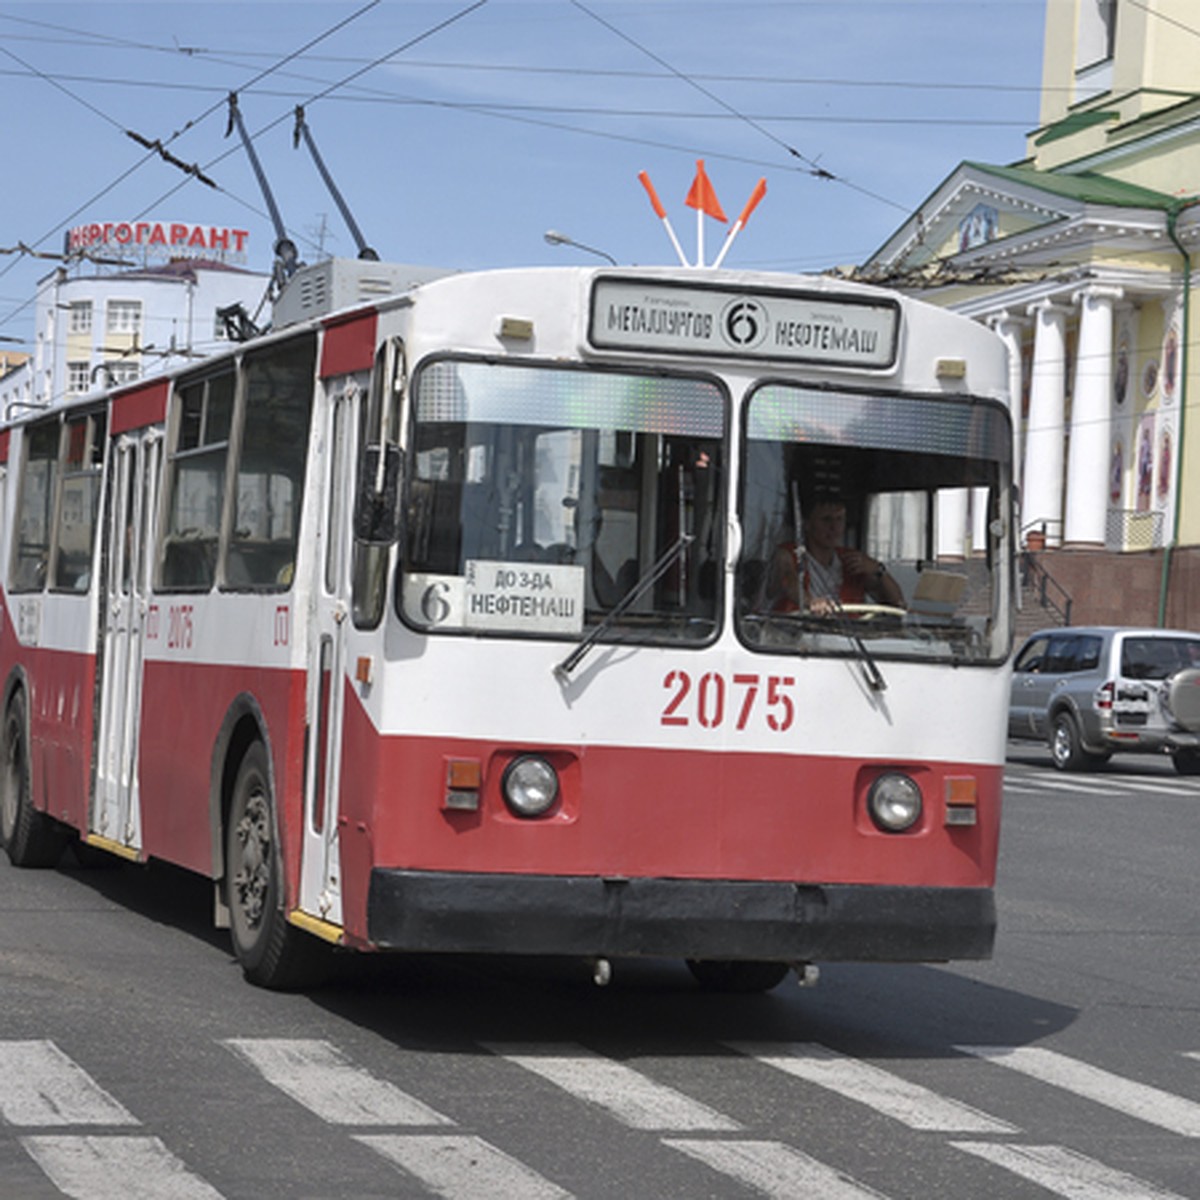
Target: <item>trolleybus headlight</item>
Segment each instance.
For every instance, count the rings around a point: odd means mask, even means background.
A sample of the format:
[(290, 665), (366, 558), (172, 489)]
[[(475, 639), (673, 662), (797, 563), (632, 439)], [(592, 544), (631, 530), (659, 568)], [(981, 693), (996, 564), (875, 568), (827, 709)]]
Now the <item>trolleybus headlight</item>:
[(920, 817), (922, 807), (921, 792), (915, 781), (906, 775), (895, 773), (888, 773), (877, 778), (871, 786), (867, 798), (869, 812), (876, 825), (885, 832), (899, 832), (911, 828)]
[(502, 790), (505, 801), (516, 815), (524, 817), (538, 816), (546, 812), (555, 802), (559, 793), (559, 780), (554, 767), (544, 758), (529, 755), (516, 758), (507, 768), (502, 778)]

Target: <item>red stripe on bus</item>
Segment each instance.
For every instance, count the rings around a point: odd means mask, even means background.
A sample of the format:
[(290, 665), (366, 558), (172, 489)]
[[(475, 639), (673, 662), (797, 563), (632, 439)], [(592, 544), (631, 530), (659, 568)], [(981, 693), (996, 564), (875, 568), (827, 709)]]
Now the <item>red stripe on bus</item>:
[(160, 423), (164, 420), (169, 386), (165, 379), (117, 395), (112, 402), (111, 433), (115, 435)]
[(374, 359), (376, 336), (377, 315), (374, 310), (329, 322), (325, 328), (319, 374), (324, 378), (370, 369)]

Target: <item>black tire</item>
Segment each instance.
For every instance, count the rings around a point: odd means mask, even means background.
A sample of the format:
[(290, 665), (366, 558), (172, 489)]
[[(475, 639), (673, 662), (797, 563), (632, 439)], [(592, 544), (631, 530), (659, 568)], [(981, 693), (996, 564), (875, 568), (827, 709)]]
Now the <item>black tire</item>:
[(1078, 771), (1083, 769), (1087, 762), (1087, 755), (1083, 749), (1077, 724), (1070, 712), (1062, 711), (1055, 715), (1052, 721), (1049, 740), (1049, 747), (1053, 764), (1059, 771)]
[(13, 866), (26, 868), (51, 867), (57, 864), (69, 839), (66, 829), (47, 815), (33, 807), (24, 693), (16, 692), (8, 705), (0, 738), (0, 839)]
[(1190, 776), (1200, 775), (1200, 752), (1192, 750), (1181, 750), (1172, 752), (1172, 760), (1177, 773), (1181, 775)]
[(291, 990), (315, 986), (327, 976), (331, 947), (287, 922), (284, 910), (281, 857), (278, 852), (276, 819), (266, 752), (261, 742), (254, 742), (246, 752), (235, 780), (226, 830), (225, 888), (233, 947), (246, 979), (255, 985), (275, 990)]
[(790, 969), (789, 964), (766, 961), (699, 960), (687, 959), (686, 964), (693, 976), (704, 990), (727, 993), (753, 993), (769, 991), (778, 985), (787, 975)]

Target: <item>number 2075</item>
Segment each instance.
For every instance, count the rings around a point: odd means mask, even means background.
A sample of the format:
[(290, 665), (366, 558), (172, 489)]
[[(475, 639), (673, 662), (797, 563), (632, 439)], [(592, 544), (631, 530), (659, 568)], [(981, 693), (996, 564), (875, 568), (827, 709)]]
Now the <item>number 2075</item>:
[(687, 671), (672, 670), (664, 677), (663, 686), (668, 694), (659, 722), (665, 726), (686, 727), (695, 724), (704, 729), (716, 729), (731, 721), (736, 730), (741, 731), (762, 720), (771, 731), (784, 732), (792, 726), (796, 714), (790, 690), (794, 685), (794, 677), (735, 674), (729, 678), (718, 672), (707, 672), (695, 680)]

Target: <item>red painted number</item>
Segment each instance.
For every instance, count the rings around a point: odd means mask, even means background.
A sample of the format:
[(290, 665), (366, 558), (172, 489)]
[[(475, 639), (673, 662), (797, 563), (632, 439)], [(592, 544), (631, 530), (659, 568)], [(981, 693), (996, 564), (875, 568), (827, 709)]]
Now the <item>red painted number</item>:
[(167, 646), (171, 649), (191, 649), (193, 645), (193, 617), (194, 607), (190, 605), (173, 605), (168, 608), (168, 621)]
[(726, 722), (727, 712), (737, 731), (743, 731), (763, 719), (771, 731), (784, 732), (794, 724), (795, 708), (790, 692), (795, 683), (794, 677), (735, 674), (729, 682), (721, 673), (708, 672), (699, 677), (694, 687), (691, 676), (686, 671), (672, 670), (664, 678), (663, 687), (669, 694), (660, 717), (663, 726), (687, 727), (694, 722), (704, 729), (717, 729)]

